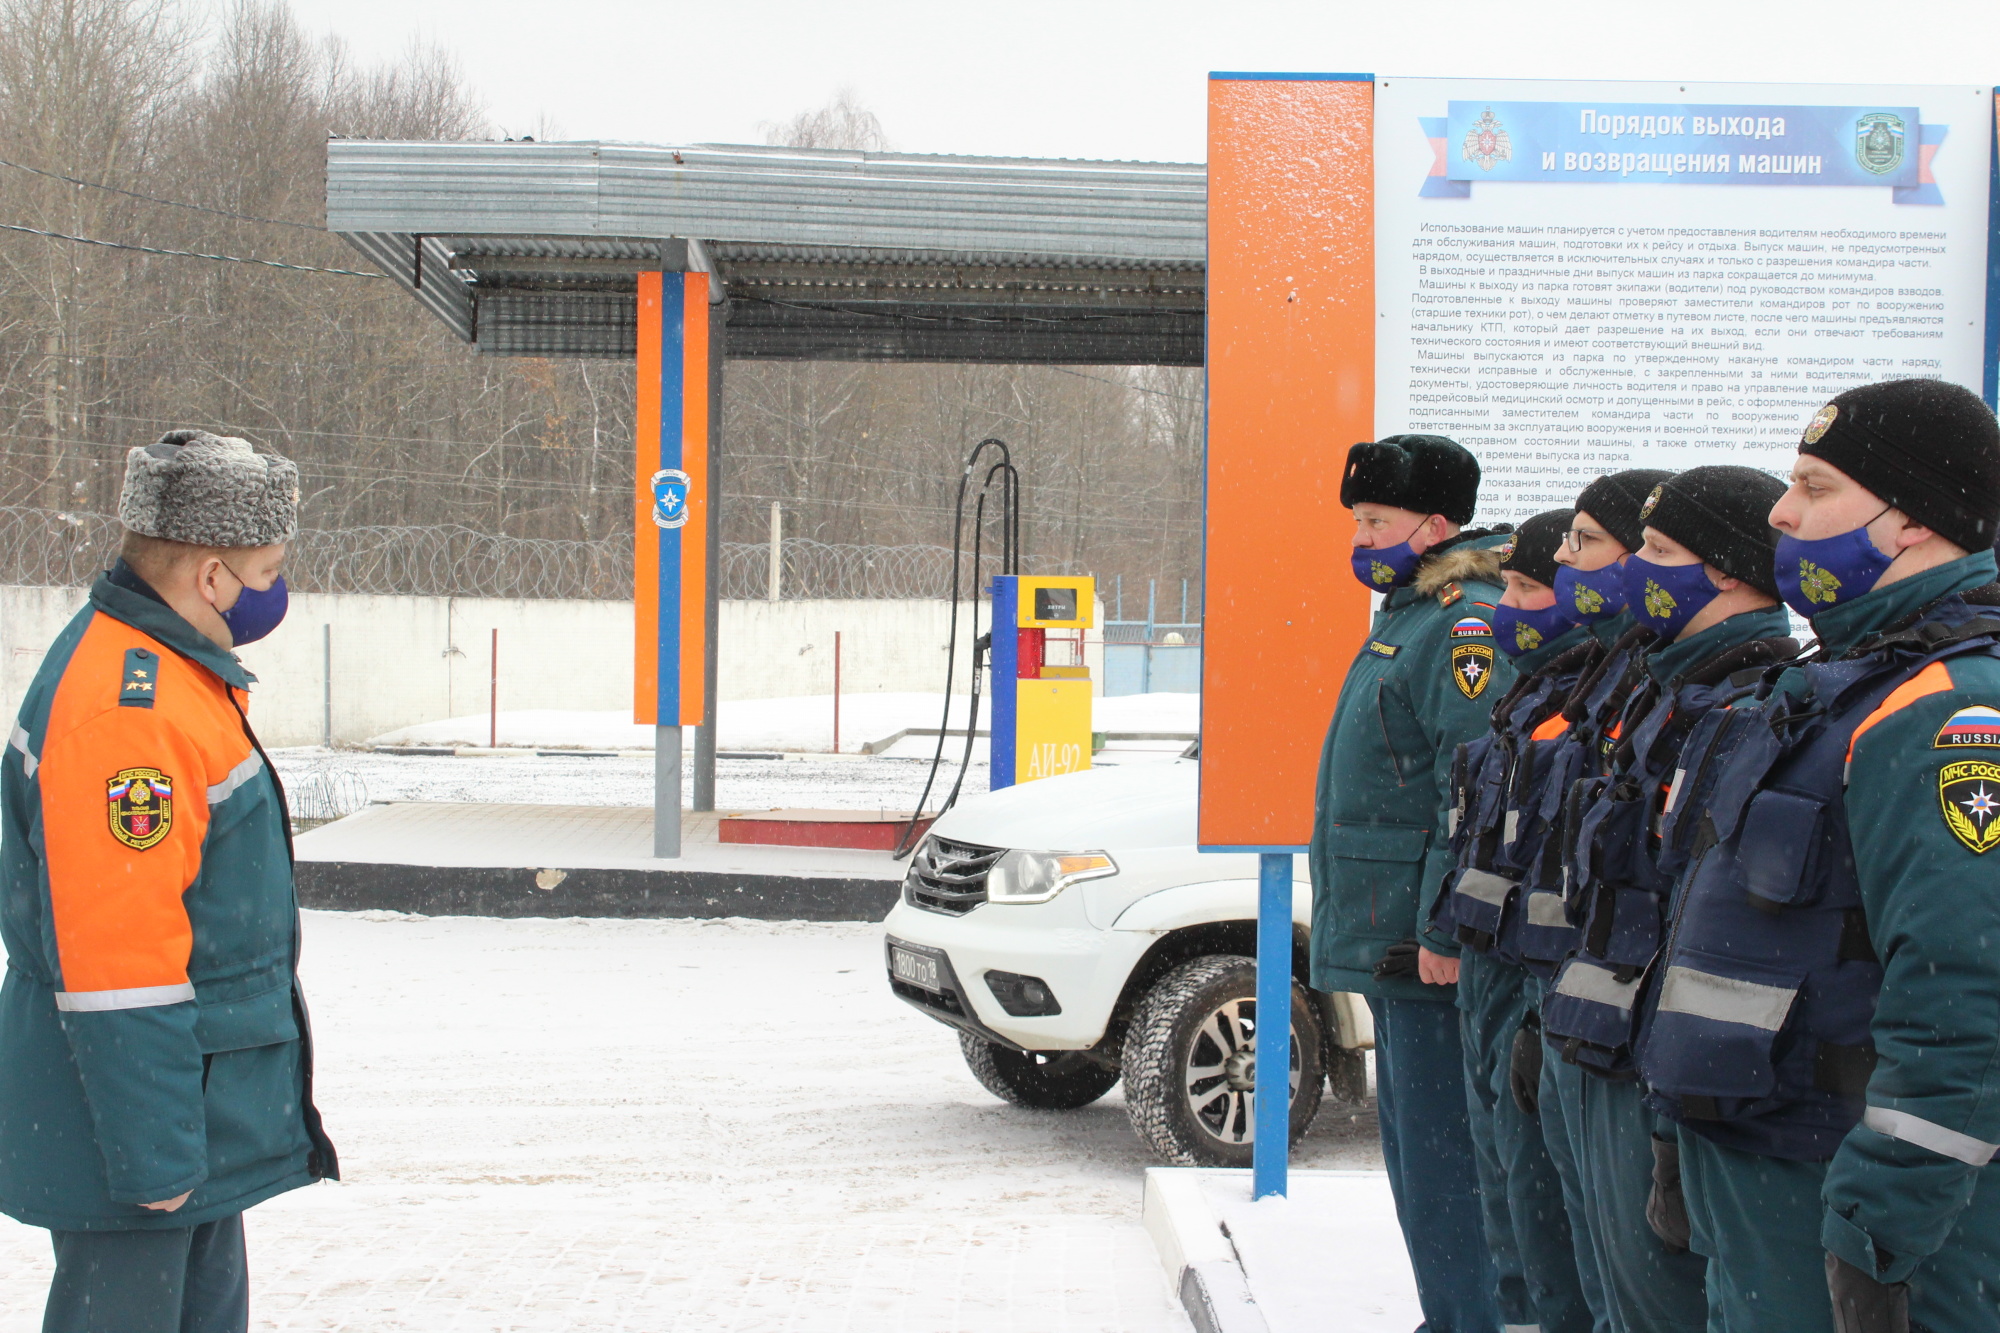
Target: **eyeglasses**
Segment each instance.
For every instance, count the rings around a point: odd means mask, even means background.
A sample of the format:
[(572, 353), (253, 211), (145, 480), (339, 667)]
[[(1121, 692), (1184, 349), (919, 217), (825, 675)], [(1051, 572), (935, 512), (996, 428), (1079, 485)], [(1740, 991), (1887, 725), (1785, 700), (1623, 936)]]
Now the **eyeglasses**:
[(1572, 527), (1565, 535), (1564, 542), (1573, 553), (1581, 553), (1586, 541), (1609, 540), (1609, 534), (1601, 531), (1583, 528)]

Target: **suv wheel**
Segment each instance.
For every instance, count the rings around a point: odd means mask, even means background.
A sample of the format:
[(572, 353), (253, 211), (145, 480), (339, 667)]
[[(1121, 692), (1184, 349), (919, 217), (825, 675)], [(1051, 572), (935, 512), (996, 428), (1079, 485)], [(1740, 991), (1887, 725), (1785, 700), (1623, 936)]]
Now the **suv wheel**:
[[(1124, 1043), (1123, 1072), (1128, 1112), (1139, 1138), (1164, 1160), (1173, 1165), (1239, 1167), (1251, 1165), (1254, 1130), (1255, 961), (1245, 956), (1221, 955), (1190, 960), (1165, 974), (1140, 1001)], [(1302, 1137), (1320, 1105), (1324, 1075), (1321, 1020), (1305, 990), (1294, 981), (1291, 992), (1290, 1139)]]
[(1083, 1051), (1067, 1051), (1022, 1053), (960, 1030), (959, 1040), (966, 1063), (978, 1082), (994, 1095), (1013, 1104), (1040, 1109), (1076, 1109), (1096, 1101), (1114, 1088), (1120, 1077), (1118, 1069), (1094, 1061)]

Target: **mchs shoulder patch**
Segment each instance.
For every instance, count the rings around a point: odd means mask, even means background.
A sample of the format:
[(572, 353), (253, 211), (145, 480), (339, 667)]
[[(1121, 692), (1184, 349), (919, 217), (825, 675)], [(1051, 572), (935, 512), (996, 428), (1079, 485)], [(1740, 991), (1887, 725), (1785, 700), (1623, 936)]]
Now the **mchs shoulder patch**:
[(1481, 696), (1492, 674), (1494, 659), (1494, 648), (1490, 642), (1483, 643), (1466, 641), (1451, 644), (1450, 667), (1454, 683), (1462, 694), (1469, 699), (1476, 699)]
[(1448, 637), (1454, 640), (1470, 638), (1492, 638), (1493, 631), (1487, 622), (1475, 617), (1465, 617), (1455, 622), (1450, 629)]
[(1934, 748), (1983, 747), (2000, 748), (2000, 711), (1988, 706), (1971, 706), (1959, 710), (1942, 725), (1934, 740)]
[(158, 768), (135, 767), (120, 770), (107, 781), (107, 797), (110, 831), (117, 841), (136, 850), (148, 850), (166, 837), (173, 824), (173, 781)]

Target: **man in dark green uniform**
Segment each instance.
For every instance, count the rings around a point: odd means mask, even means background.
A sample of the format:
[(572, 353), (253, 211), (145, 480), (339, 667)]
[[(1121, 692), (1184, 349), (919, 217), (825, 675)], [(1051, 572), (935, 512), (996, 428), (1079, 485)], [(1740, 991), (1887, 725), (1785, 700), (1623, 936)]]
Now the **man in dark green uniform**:
[[(1580, 493), (1565, 542), (1557, 551), (1556, 595), (1566, 614), (1581, 622), (1605, 649), (1605, 655), (1579, 683), (1563, 711), (1569, 726), (1550, 765), (1549, 785), (1564, 795), (1573, 778), (1600, 771), (1600, 736), (1616, 722), (1643, 667), (1643, 657), (1654, 636), (1627, 609), (1622, 570), (1644, 542), (1641, 510), (1654, 489), (1673, 474), (1660, 469), (1630, 469), (1596, 478)], [(1622, 1332), (1626, 1325), (1616, 1318), (1590, 1233), (1590, 1209), (1579, 1166), (1584, 1073), (1571, 1061), (1523, 1052), (1524, 1059), (1540, 1058), (1538, 1113), (1547, 1150), (1562, 1183), (1578, 1268), (1596, 1333)], [(1573, 927), (1564, 936), (1532, 939), (1523, 953), (1529, 963), (1535, 1011), (1541, 1013), (1547, 984), (1576, 941)], [(1564, 891), (1560, 847), (1549, 847), (1537, 865), (1537, 875), (1522, 886), (1529, 894)]]
[(1715, 731), (1716, 779), (1689, 793), (1713, 842), (1677, 890), (1677, 920), (1639, 1052), (1656, 1104), (1677, 1120), (1693, 1245), (1709, 1257), (1710, 1329), (1736, 1333), (1993, 1333), (2000, 1324), (2000, 962), (2000, 596), (1992, 547), (2000, 514), (2000, 425), (1970, 391), (1938, 380), (1900, 380), (1848, 390), (1819, 411), (1802, 437), (1791, 483), (1769, 516), (1781, 533), (1776, 572), (1788, 603), (1811, 618), (1821, 651), (1777, 677), (1766, 700)]
[(1657, 486), (1642, 509), (1643, 544), (1624, 565), (1627, 607), (1658, 637), (1644, 661), (1646, 676), (1602, 741), (1601, 776), (1579, 785), (1569, 817), (1571, 903), (1583, 937), (1545, 999), (1542, 1022), (1551, 1042), (1583, 1067), (1577, 1156), (1594, 1252), (1619, 1323), (1647, 1333), (1702, 1333), (1707, 1317), (1703, 1264), (1680, 1239), (1671, 1253), (1649, 1226), (1646, 1211), (1661, 1124), (1633, 1078), (1631, 1046), (1634, 997), (1658, 948), (1671, 876), (1658, 867), (1657, 823), (1688, 727), (1716, 702), (1712, 686), (1744, 667), (1788, 655), (1796, 646), (1782, 639), (1788, 624), (1769, 568), (1776, 537), (1764, 519), (1783, 486), (1767, 474), (1744, 467), (1706, 466), (1679, 473)]
[(1465, 945), (1458, 988), (1471, 1129), (1478, 1156), (1488, 1243), (1497, 1269), (1501, 1318), (1510, 1326), (1538, 1326), (1542, 1333), (1590, 1333), (1594, 1325), (1559, 1176), (1545, 1144), (1539, 1105), (1539, 1065), (1531, 1057), (1539, 1054), (1539, 987), (1525, 966), (1524, 942), (1547, 933), (1552, 912), (1560, 927), (1561, 893), (1532, 894), (1558, 800), (1544, 790), (1567, 727), (1562, 711), (1576, 685), (1604, 656), (1604, 648), (1557, 604), (1555, 554), (1571, 529), (1572, 509), (1537, 514), (1523, 523), (1501, 553), (1506, 590), (1493, 616), (1498, 647), (1513, 660), (1518, 679), (1493, 707), (1491, 733), (1462, 747), (1455, 769), (1453, 846), (1459, 862), (1433, 921)]
[(1312, 985), (1367, 996), (1375, 1022), (1378, 1102), (1384, 1154), (1429, 1333), (1484, 1333), (1498, 1327), (1494, 1276), (1482, 1228), (1477, 1174), (1469, 1129), (1454, 991), (1458, 943), (1422, 925), (1453, 864), (1448, 835), (1450, 772), (1457, 746), (1486, 732), (1490, 708), (1511, 683), (1513, 669), (1496, 650), (1490, 617), (1501, 595), (1497, 548), (1505, 535), (1462, 530), (1475, 511), (1480, 468), (1468, 451), (1442, 436), (1406, 435), (1354, 446), (1347, 458), (1340, 498), (1357, 519), (1352, 561), (1358, 580), (1385, 595), (1364, 645), (1346, 675), (1322, 753), (1310, 862), (1313, 886)]

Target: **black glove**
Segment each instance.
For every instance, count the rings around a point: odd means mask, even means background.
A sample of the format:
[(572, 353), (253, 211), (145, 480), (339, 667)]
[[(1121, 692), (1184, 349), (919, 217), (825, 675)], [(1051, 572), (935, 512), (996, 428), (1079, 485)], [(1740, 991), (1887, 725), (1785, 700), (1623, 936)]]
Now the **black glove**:
[(1646, 1216), (1651, 1227), (1670, 1255), (1685, 1253), (1689, 1247), (1691, 1231), (1683, 1193), (1677, 1141), (1654, 1135), (1652, 1141), (1654, 1162), (1652, 1186), (1646, 1208)]
[(1836, 1333), (1909, 1333), (1908, 1284), (1886, 1284), (1829, 1252), (1826, 1257), (1826, 1271)]
[(1525, 1018), (1513, 1041), (1510, 1060), (1509, 1080), (1514, 1102), (1525, 1116), (1538, 1116), (1539, 1098), (1539, 1083), (1544, 1057), (1540, 1023), (1537, 1015), (1531, 1012)]
[(1415, 939), (1409, 939), (1390, 946), (1373, 968), (1374, 979), (1383, 980), (1400, 977), (1417, 977), (1419, 973), (1418, 962), (1419, 945)]

